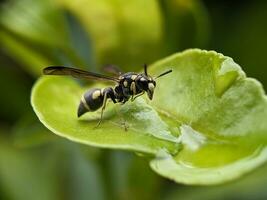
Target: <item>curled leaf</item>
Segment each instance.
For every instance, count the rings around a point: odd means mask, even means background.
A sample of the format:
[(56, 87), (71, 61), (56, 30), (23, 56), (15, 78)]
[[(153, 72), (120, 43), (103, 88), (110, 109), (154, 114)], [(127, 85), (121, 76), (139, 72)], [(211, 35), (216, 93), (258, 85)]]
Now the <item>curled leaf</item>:
[[(170, 56), (154, 64), (149, 70), (149, 74), (156, 76), (169, 69), (174, 70), (169, 75), (158, 79), (153, 101), (149, 102), (141, 98), (134, 102), (128, 102), (124, 105), (109, 105), (105, 115), (104, 122), (98, 129), (94, 128), (99, 119), (99, 113), (95, 112), (86, 114), (82, 119), (77, 119), (76, 112), (80, 97), (86, 89), (71, 79), (59, 77), (41, 77), (32, 90), (32, 105), (41, 122), (54, 133), (74, 141), (101, 147), (124, 149), (154, 154), (156, 158), (149, 163), (154, 171), (178, 182), (189, 184), (216, 184), (235, 179), (255, 168), (266, 161), (267, 157), (265, 146), (267, 139), (267, 100), (261, 85), (256, 80), (248, 78), (238, 65), (230, 58), (216, 52), (193, 49)], [(99, 87), (98, 84), (91, 87)]]

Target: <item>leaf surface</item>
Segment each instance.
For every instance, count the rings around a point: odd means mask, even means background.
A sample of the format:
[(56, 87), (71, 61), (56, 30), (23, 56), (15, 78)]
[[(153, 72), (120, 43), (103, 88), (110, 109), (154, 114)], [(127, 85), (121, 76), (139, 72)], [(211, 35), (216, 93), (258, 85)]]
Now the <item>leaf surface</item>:
[[(76, 114), (80, 97), (87, 90), (72, 79), (62, 77), (42, 77), (36, 84), (32, 92), (32, 105), (41, 122), (53, 132), (74, 141), (101, 147), (124, 149), (140, 152), (154, 154), (155, 158), (149, 163), (153, 170), (162, 175), (178, 182), (189, 184), (216, 184), (232, 180), (250, 171), (266, 161), (267, 153), (265, 148), (267, 128), (266, 120), (267, 114), (266, 97), (261, 85), (256, 80), (248, 78), (238, 65), (230, 58), (216, 52), (194, 49), (173, 55), (155, 63), (149, 70), (149, 74), (156, 76), (170, 68), (174, 71), (170, 74), (157, 80), (157, 85), (153, 101), (149, 102), (146, 98), (139, 98), (133, 102), (128, 102), (123, 105), (109, 105), (105, 112), (104, 121), (99, 128), (94, 128), (98, 122), (100, 114), (96, 112), (87, 114), (78, 120)], [(90, 87), (105, 87), (97, 84)]]

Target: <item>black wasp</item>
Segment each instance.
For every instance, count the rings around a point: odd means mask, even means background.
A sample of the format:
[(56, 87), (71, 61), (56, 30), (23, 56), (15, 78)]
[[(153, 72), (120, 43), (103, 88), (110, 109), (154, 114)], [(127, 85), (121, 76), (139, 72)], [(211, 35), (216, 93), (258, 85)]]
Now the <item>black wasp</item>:
[(173, 70), (169, 70), (161, 74), (154, 78), (147, 74), (147, 65), (144, 65), (144, 73), (139, 73), (131, 72), (123, 73), (119, 72), (116, 67), (112, 66), (109, 67), (110, 71), (116, 72), (117, 76), (113, 77), (86, 71), (80, 69), (72, 68), (61, 66), (51, 66), (44, 69), (43, 72), (46, 75), (69, 75), (75, 78), (108, 81), (116, 82), (116, 86), (114, 88), (110, 87), (102, 88), (95, 88), (88, 90), (82, 97), (78, 109), (77, 115), (80, 116), (87, 112), (92, 112), (97, 110), (102, 107), (100, 120), (98, 126), (101, 122), (104, 110), (108, 99), (110, 99), (115, 103), (120, 103), (124, 104), (126, 102), (130, 99), (133, 100), (142, 95), (146, 92), (150, 100), (152, 100), (155, 87), (156, 87), (156, 79), (169, 73)]

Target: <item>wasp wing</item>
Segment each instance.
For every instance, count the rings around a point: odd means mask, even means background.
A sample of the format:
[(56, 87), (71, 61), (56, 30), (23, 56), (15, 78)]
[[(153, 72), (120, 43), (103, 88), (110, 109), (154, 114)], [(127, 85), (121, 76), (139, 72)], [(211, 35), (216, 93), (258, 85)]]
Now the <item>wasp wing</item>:
[(108, 64), (109, 65), (105, 65), (102, 67), (103, 71), (104, 71), (111, 74), (117, 75), (121, 75), (123, 73), (121, 69), (117, 66), (116, 65)]
[(67, 75), (71, 76), (75, 78), (84, 79), (97, 80), (108, 81), (112, 81), (119, 82), (119, 79), (115, 78), (117, 77), (112, 77), (87, 71), (75, 68), (66, 67), (62, 66), (52, 66), (48, 67), (47, 66), (44, 70), (43, 68), (43, 74), (48, 75)]

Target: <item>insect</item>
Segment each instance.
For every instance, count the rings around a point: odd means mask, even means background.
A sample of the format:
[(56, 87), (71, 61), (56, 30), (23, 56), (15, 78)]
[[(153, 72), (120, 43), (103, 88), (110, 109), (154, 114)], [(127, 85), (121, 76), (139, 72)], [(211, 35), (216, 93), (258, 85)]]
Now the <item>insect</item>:
[(98, 127), (101, 122), (103, 117), (103, 113), (106, 107), (107, 100), (111, 99), (114, 104), (119, 103), (125, 104), (130, 98), (133, 101), (138, 97), (146, 93), (151, 101), (153, 98), (154, 90), (156, 86), (156, 79), (165, 75), (173, 71), (171, 70), (166, 71), (154, 78), (147, 74), (147, 65), (144, 65), (144, 73), (138, 73), (132, 72), (122, 73), (117, 70), (116, 67), (112, 66), (109, 67), (109, 71), (116, 72), (117, 75), (113, 77), (86, 71), (80, 69), (61, 66), (53, 66), (47, 67), (42, 71), (46, 75), (67, 75), (71, 76), (75, 78), (97, 80), (106, 81), (110, 81), (116, 83), (115, 88), (110, 87), (102, 88), (93, 88), (87, 91), (81, 98), (80, 103), (78, 107), (77, 116), (79, 117), (88, 112), (92, 112), (97, 110), (101, 108), (101, 114), (100, 119), (97, 125)]

